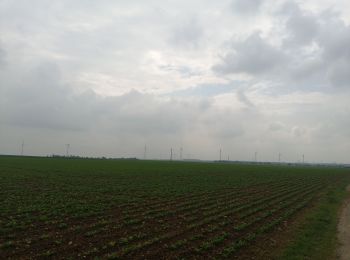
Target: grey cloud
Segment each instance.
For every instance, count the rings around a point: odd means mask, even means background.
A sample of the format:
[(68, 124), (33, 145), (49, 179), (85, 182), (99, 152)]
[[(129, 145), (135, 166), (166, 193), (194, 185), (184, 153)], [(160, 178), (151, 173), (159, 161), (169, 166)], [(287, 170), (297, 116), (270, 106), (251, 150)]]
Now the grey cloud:
[(262, 5), (264, 1), (265, 0), (233, 0), (231, 6), (234, 13), (241, 14), (250, 14), (255, 13), (259, 10)]
[(311, 13), (301, 10), (299, 6), (294, 2), (289, 2), (284, 5), (281, 12), (285, 15), (287, 14), (288, 17), (286, 23), (286, 28), (290, 35), (284, 42), (288, 44), (306, 45), (312, 42), (316, 36), (318, 32), (319, 28), (319, 24), (317, 19)]
[(14, 82), (7, 82), (7, 88), (3, 91), (7, 99), (4, 105), (6, 109), (3, 116), (5, 123), (22, 126), (40, 128), (76, 130), (81, 130), (90, 125), (90, 108), (86, 99), (91, 97), (86, 94), (78, 96), (73, 94), (72, 89), (62, 81), (60, 71), (56, 65), (48, 62), (40, 65), (30, 70), (27, 74), (23, 71), (20, 72), (22, 75), (18, 81)]
[[(205, 1), (164, 1), (152, 0), (146, 3), (134, 0), (72, 1), (54, 1), (36, 0), (32, 1), (0, 1), (0, 74), (0, 154), (18, 150), (12, 143), (25, 138), (27, 145), (33, 140), (43, 148), (33, 148), (33, 154), (45, 154), (53, 145), (64, 151), (64, 143), (69, 142), (78, 154), (103, 155), (107, 146), (110, 155), (133, 155), (149, 142), (155, 157), (171, 145), (192, 147), (190, 153), (202, 158), (213, 159), (211, 152), (223, 144), (225, 152), (234, 151), (236, 156), (229, 158), (251, 159), (251, 153), (256, 149), (267, 154), (270, 148), (273, 159), (280, 148), (284, 156), (306, 149), (325, 160), (348, 154), (349, 124), (349, 101), (350, 41), (350, 28), (344, 15), (325, 10), (324, 1), (317, 4), (321, 9), (312, 9), (309, 4), (299, 5), (292, 1), (280, 8), (282, 1), (245, 0)], [(323, 157), (319, 152), (324, 146), (326, 151)], [(73, 142), (82, 144), (80, 150)], [(326, 155), (328, 150), (332, 150), (331, 156)]]
[(213, 114), (214, 111), (211, 111), (201, 120), (201, 125), (206, 129), (206, 133), (212, 138), (217, 138), (221, 140), (225, 140), (234, 139), (243, 136), (245, 132), (245, 127), (241, 120), (241, 113), (235, 113), (231, 111), (227, 110), (228, 111), (215, 111), (217, 113)]
[(6, 63), (6, 55), (5, 50), (2, 48), (1, 43), (1, 39), (0, 42), (0, 69), (4, 67)]
[(328, 77), (333, 86), (337, 87), (338, 88), (349, 88), (350, 90), (350, 60), (346, 59), (340, 59), (335, 62), (329, 67), (328, 72)]
[(279, 122), (273, 122), (268, 126), (268, 130), (272, 132), (277, 131), (283, 130), (285, 127), (285, 125), (283, 123)]
[(136, 91), (132, 91), (122, 96), (108, 98), (100, 104), (108, 121), (103, 121), (110, 131), (115, 131), (120, 134), (127, 133), (135, 134), (140, 136), (145, 135), (147, 136), (160, 134), (163, 135), (180, 133), (188, 130), (196, 124), (196, 117), (210, 108), (210, 104), (204, 100), (196, 100), (160, 99), (153, 95), (145, 94)]
[(169, 40), (171, 44), (180, 45), (178, 46), (185, 47), (196, 48), (200, 44), (202, 39), (204, 35), (204, 31), (197, 18), (193, 17), (186, 21), (177, 26), (173, 31), (171, 36)]
[(246, 73), (250, 74), (255, 75), (272, 71), (277, 67), (281, 66), (285, 62), (286, 58), (283, 52), (278, 49), (270, 44), (259, 35), (259, 33), (254, 33), (246, 39), (242, 41), (234, 42), (232, 48), (222, 59), (221, 63), (213, 67), (214, 71), (225, 74)]
[[(350, 52), (350, 27), (334, 13), (326, 11), (321, 13), (315, 13), (302, 9), (298, 4), (290, 1), (279, 9), (278, 16), (275, 17), (275, 21), (280, 23), (284, 29), (281, 39), (281, 45), (276, 45), (270, 44), (267, 38), (261, 37), (259, 33), (255, 32), (242, 41), (233, 41), (231, 49), (221, 58), (221, 62), (213, 66), (213, 70), (220, 75), (232, 75), (240, 73), (245, 73), (250, 75), (254, 81), (278, 82), (279, 89), (276, 88), (275, 91), (291, 91), (295, 90), (328, 92), (334, 90), (340, 91), (345, 90), (349, 87), (349, 80)], [(271, 35), (282, 32), (278, 31), (270, 31)]]
[(255, 107), (254, 105), (248, 98), (244, 92), (243, 89), (239, 89), (236, 93), (238, 100), (242, 102), (244, 104), (249, 108), (253, 108)]
[(137, 136), (163, 134), (178, 134), (191, 128), (196, 123), (196, 118), (210, 108), (210, 102), (206, 99), (169, 99), (159, 98), (150, 94), (143, 94), (134, 90), (120, 96), (102, 97), (89, 90), (82, 93), (75, 93), (72, 87), (62, 80), (59, 68), (51, 63), (44, 63), (34, 68), (26, 75), (17, 82), (9, 82), (8, 87), (4, 91), (2, 97), (6, 97), (1, 113), (2, 123), (11, 125), (47, 129), (80, 131), (85, 132), (99, 127), (99, 131), (120, 134), (133, 134)]
[(326, 61), (342, 58), (350, 59), (350, 26), (345, 24), (343, 20), (339, 18), (339, 16), (335, 13), (331, 13), (327, 12), (319, 17), (322, 24), (321, 30), (317, 37), (317, 42), (324, 50), (323, 57), (328, 60)]
[[(282, 9), (281, 13), (286, 18), (285, 26), (288, 36), (284, 41), (284, 46), (290, 54), (291, 60), (286, 72), (295, 77), (289, 81), (303, 81), (311, 87), (306, 87), (306, 91), (316, 85), (324, 87), (327, 84), (339, 90), (349, 87), (349, 77), (347, 71), (349, 71), (350, 59), (350, 28), (339, 18), (339, 14), (327, 10), (318, 14), (312, 13), (302, 9), (294, 2), (288, 2)], [(313, 45), (320, 50), (309, 52), (305, 51)]]

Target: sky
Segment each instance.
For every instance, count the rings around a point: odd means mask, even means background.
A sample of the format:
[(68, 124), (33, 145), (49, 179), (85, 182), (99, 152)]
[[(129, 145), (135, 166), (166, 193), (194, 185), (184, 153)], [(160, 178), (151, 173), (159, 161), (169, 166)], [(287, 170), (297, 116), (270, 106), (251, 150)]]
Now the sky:
[(256, 151), (258, 161), (277, 161), (279, 152), (283, 162), (300, 162), (304, 153), (306, 162), (325, 162), (350, 163), (350, 2), (346, 0), (219, 0), (151, 0), (147, 1), (127, 0), (64, 0), (60, 1), (38, 0), (0, 0), (0, 154), (20, 154), (23, 142), (25, 155), (66, 155), (66, 144), (70, 144), (69, 154), (83, 156), (130, 157), (144, 158), (144, 146), (148, 147), (145, 158), (168, 159), (172, 147), (174, 159), (179, 159), (181, 147), (183, 159), (217, 160), (222, 149), (222, 159), (239, 160), (252, 160)]

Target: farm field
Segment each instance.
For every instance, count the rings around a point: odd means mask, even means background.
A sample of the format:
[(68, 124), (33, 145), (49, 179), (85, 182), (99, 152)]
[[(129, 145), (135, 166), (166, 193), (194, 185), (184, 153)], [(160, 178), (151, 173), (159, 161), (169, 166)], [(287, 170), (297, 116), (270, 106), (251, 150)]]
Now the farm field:
[(266, 239), (270, 237), (274, 238), (275, 248), (288, 247), (284, 231), (292, 228), (304, 214), (310, 214), (320, 206), (330, 193), (342, 189), (350, 183), (349, 169), (286, 166), (188, 162), (46, 158), (17, 157), (0, 156), (0, 259), (54, 258), (71, 259), (83, 258), (122, 259), (199, 259), (248, 258), (253, 254), (266, 256), (267, 252), (272, 254)]

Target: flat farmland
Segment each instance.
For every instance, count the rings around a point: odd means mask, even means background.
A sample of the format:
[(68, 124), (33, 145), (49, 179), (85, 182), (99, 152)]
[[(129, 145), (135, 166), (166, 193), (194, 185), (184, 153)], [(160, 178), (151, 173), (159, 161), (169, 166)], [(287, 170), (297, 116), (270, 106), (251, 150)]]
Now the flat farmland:
[[(350, 181), (349, 169), (343, 168), (236, 164), (220, 163), (82, 159), (13, 157), (1, 156), (0, 164), (0, 259), (33, 259), (42, 258), (71, 259), (83, 258), (110, 259), (248, 259), (254, 256), (258, 259), (268, 258), (287, 251), (293, 252), (302, 239), (303, 225), (310, 223), (310, 230), (315, 222), (310, 216), (320, 213), (325, 226), (330, 226), (325, 232), (331, 240), (333, 236), (334, 214), (344, 196), (341, 192)], [(321, 234), (313, 234), (319, 239), (323, 239)]]

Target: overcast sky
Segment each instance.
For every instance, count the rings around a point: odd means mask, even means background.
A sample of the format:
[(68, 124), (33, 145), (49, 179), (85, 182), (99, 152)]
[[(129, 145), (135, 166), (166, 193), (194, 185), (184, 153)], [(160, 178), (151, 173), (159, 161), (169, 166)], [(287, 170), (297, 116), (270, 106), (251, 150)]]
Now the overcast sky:
[(260, 161), (276, 161), (280, 152), (284, 161), (301, 161), (303, 153), (308, 162), (350, 162), (350, 2), (346, 0), (277, 1), (273, 0), (151, 0), (147, 1), (125, 0), (63, 0), (59, 1), (39, 0), (0, 0), (0, 154), (20, 154), (22, 141), (26, 155), (66, 154), (65, 144), (70, 144), (70, 153), (83, 156), (142, 157), (147, 144), (147, 158), (169, 158), (171, 146), (174, 150), (174, 158), (179, 158), (179, 147), (183, 147), (183, 158), (218, 159), (220, 147), (224, 158), (235, 160), (252, 160), (255, 150)]

